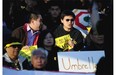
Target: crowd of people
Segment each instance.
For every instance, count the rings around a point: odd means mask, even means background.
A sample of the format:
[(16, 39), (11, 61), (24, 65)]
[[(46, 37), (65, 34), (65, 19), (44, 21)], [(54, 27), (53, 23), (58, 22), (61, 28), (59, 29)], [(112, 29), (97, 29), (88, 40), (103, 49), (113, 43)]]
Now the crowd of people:
[[(108, 56), (109, 58), (108, 51), (106, 46), (105, 48), (104, 40), (106, 28), (104, 27), (110, 27), (110, 24), (112, 27), (112, 1), (108, 0), (3, 0), (3, 50), (3, 66), (11, 68), (18, 70), (40, 70), (55, 71), (59, 71), (58, 67), (57, 52), (74, 51), (90, 51), (94, 50), (95, 51), (104, 50), (106, 53), (106, 57)], [(97, 3), (98, 7), (98, 12), (100, 16), (100, 20), (96, 23), (96, 28), (91, 28), (90, 32), (88, 33), (86, 38), (84, 38), (81, 32), (73, 27), (76, 15), (71, 11), (74, 9), (85, 9), (92, 13), (92, 6), (94, 1)], [(55, 39), (59, 37), (66, 36), (64, 35), (69, 35), (71, 39), (67, 41), (67, 43), (70, 47), (70, 49), (68, 49), (64, 50), (64, 49), (57, 46), (56, 47), (56, 43)], [(22, 49), (26, 49), (29, 50), (31, 46), (35, 46), (36, 44), (37, 48), (38, 49), (33, 50), (31, 54), (30, 61), (20, 55), (19, 54)]]

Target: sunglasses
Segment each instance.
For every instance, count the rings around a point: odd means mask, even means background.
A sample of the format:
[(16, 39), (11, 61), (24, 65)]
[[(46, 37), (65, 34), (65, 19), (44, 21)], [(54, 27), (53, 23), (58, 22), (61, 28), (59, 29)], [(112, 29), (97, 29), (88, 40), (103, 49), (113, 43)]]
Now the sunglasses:
[(71, 22), (75, 20), (73, 19), (66, 19), (67, 23), (69, 21), (71, 21)]
[(18, 47), (20, 49), (23, 47), (19, 45), (13, 45), (10, 47), (17, 48)]

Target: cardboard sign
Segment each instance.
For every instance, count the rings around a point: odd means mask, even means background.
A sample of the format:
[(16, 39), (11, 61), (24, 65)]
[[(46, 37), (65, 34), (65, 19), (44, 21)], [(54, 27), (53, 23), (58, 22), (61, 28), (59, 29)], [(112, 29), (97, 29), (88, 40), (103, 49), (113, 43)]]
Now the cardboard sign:
[(28, 70), (24, 70), (18, 71), (10, 69), (4, 68), (3, 69), (3, 75), (96, 75), (93, 73), (67, 73), (59, 72), (45, 71), (36, 71), (38, 70), (34, 71), (36, 70), (30, 70), (32, 71)]
[(55, 39), (56, 45), (57, 46), (63, 49), (64, 50), (71, 49), (73, 49), (69, 46), (68, 41), (72, 39), (71, 38), (69, 34), (62, 36)]
[(30, 46), (28, 50), (26, 49), (22, 49), (19, 54), (20, 55), (28, 59), (29, 62), (30, 60), (31, 54), (33, 50), (37, 49), (37, 45), (33, 46)]
[(59, 71), (70, 72), (86, 72), (84, 73), (91, 72), (95, 72), (96, 70), (96, 65), (101, 57), (104, 56), (105, 56), (104, 53), (104, 51), (84, 51), (76, 52), (78, 51), (74, 51), (72, 52), (58, 52), (58, 57)]

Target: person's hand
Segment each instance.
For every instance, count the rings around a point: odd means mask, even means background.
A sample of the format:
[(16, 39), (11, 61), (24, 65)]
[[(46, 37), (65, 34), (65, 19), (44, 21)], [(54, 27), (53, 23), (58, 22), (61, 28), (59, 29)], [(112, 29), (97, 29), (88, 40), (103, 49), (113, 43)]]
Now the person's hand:
[(29, 50), (29, 46), (25, 45), (27, 46), (23, 46), (21, 50)]
[(69, 40), (68, 43), (71, 48), (75, 47), (74, 46), (74, 44), (73, 40)]

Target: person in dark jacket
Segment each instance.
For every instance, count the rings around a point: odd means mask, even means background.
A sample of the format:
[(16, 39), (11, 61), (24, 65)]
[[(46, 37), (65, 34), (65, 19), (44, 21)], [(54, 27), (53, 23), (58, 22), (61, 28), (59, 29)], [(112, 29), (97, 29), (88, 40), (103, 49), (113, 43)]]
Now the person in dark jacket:
[(3, 66), (6, 67), (18, 70), (29, 69), (29, 65), (28, 60), (20, 56), (19, 57), (19, 53), (20, 49), (21, 51), (22, 45), (16, 38), (10, 37), (5, 43), (4, 50), (5, 48), (6, 52), (3, 56)]
[(80, 31), (76, 29), (73, 27), (75, 16), (73, 12), (68, 10), (66, 10), (62, 12), (61, 15), (61, 19), (60, 17), (61, 21), (62, 25), (61, 25), (55, 30), (54, 34), (55, 38), (56, 38), (69, 34), (71, 38), (71, 39), (67, 41), (69, 42), (67, 42), (70, 47), (72, 47), (71, 51), (72, 50), (73, 50), (77, 51), (83, 48), (83, 37)]
[(61, 11), (62, 11), (60, 6), (59, 1), (55, 1), (57, 0), (53, 1), (50, 1), (49, 4), (48, 8), (48, 12), (46, 16), (43, 21), (46, 26), (47, 24), (47, 28), (51, 30), (49, 31), (53, 31), (54, 33), (54, 31), (60, 24), (60, 15)]
[(99, 20), (96, 26), (96, 30), (95, 28), (91, 28), (90, 32), (87, 36), (85, 42), (85, 48), (82, 49), (82, 51), (91, 50), (105, 50), (104, 39), (104, 29), (105, 21), (104, 20), (100, 20), (100, 22)]
[(37, 40), (38, 42), (39, 36), (41, 31), (46, 29), (46, 27), (42, 22), (42, 17), (39, 13), (33, 12), (31, 13), (30, 14), (29, 23), (25, 23), (24, 26), (22, 26), (16, 29), (12, 32), (12, 37), (14, 37), (20, 40), (20, 41), (23, 45), (24, 46), (23, 49), (29, 49), (29, 46), (37, 45)]

